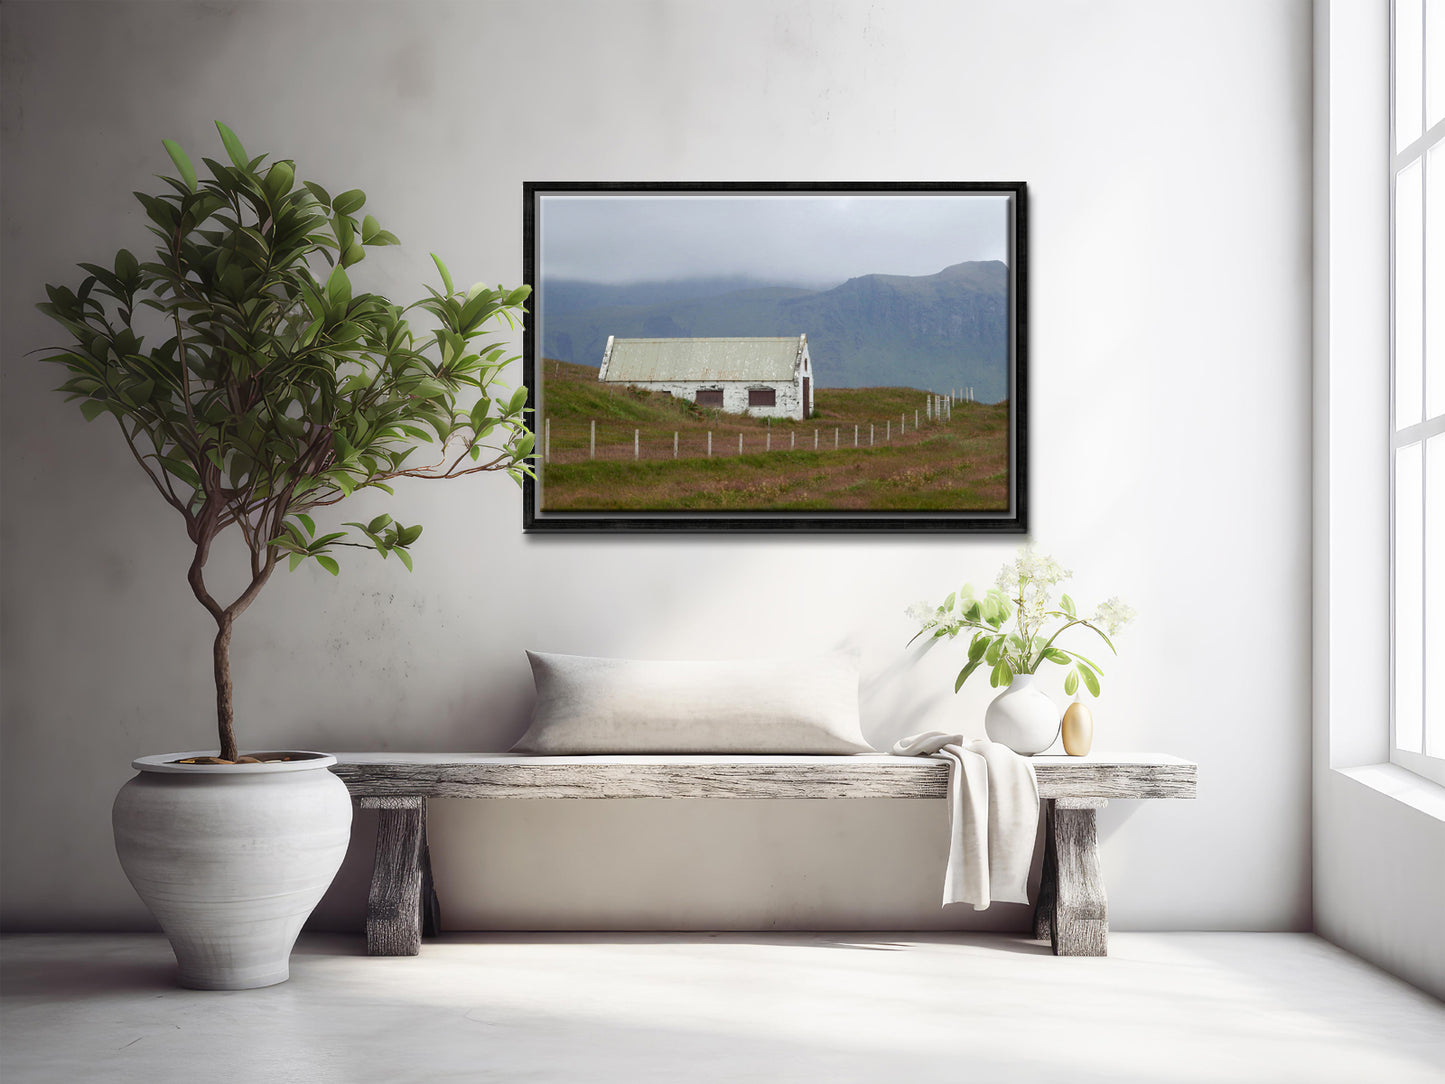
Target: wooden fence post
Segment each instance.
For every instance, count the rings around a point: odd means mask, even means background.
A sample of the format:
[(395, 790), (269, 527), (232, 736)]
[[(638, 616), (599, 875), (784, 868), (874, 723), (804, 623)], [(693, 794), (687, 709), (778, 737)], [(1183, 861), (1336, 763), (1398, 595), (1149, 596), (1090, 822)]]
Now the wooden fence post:
[(590, 422), (590, 447), (589, 458), (595, 459), (596, 437), (596, 420)]
[(743, 456), (743, 447), (744, 435), (740, 430), (738, 437), (738, 455)]
[(885, 442), (887, 443), (891, 443), (891, 419), (886, 423)]
[(544, 435), (543, 458), (544, 464), (550, 462), (550, 417), (544, 421)]
[(859, 446), (859, 438), (860, 426), (857, 424), (855, 424), (855, 448)]
[(634, 459), (636, 460), (640, 459), (640, 429), (634, 429)]
[(875, 427), (873, 423), (870, 423), (870, 447), (874, 446), (875, 440), (874, 431)]
[(819, 430), (815, 428), (815, 451), (818, 450), (819, 444)]
[(708, 431), (707, 438), (707, 456), (712, 457), (712, 431)]
[(790, 433), (790, 450), (795, 450), (796, 446), (796, 432), (795, 430)]
[(835, 427), (835, 450), (838, 450), (840, 447), (840, 427)]
[(765, 450), (770, 452), (771, 448), (771, 432), (770, 427), (766, 433), (766, 439)]
[(900, 415), (900, 436), (906, 435), (906, 412)]
[(674, 435), (673, 453), (674, 459), (678, 459), (679, 438), (679, 434), (675, 430)]

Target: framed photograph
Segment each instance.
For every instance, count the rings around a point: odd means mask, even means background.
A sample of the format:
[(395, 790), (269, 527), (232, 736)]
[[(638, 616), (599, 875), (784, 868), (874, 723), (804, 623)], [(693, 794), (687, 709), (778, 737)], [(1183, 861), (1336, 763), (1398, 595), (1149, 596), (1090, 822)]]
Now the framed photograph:
[(1027, 207), (1023, 182), (933, 183), (527, 183), (524, 188), (524, 278), (534, 288), (524, 329), (524, 369), (536, 438), (536, 476), (524, 484), (524, 528), (529, 531), (1027, 531)]

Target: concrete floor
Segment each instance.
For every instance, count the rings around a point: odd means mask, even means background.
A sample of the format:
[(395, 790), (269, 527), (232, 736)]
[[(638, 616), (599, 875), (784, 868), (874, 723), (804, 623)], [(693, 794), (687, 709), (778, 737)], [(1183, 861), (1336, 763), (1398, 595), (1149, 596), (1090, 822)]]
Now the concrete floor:
[(982, 1082), (1351, 1082), (1445, 1082), (1445, 1005), (1312, 936), (1281, 934), (1113, 934), (1108, 959), (1053, 958), (1042, 945), (1001, 935), (455, 934), (425, 945), (419, 958), (366, 958), (359, 937), (307, 936), (297, 947), (289, 983), (253, 992), (209, 993), (176, 989), (169, 947), (159, 935), (22, 935), (0, 939), (0, 1071), (6, 1084), (41, 1082), (317, 1082), (553, 1081)]

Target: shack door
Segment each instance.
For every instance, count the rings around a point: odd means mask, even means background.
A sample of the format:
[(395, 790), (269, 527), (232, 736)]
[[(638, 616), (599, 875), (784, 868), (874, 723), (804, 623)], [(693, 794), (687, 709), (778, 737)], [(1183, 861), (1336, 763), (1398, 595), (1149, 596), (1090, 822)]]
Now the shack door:
[(803, 419), (806, 419), (812, 415), (811, 391), (811, 381), (809, 377), (804, 377), (802, 381)]

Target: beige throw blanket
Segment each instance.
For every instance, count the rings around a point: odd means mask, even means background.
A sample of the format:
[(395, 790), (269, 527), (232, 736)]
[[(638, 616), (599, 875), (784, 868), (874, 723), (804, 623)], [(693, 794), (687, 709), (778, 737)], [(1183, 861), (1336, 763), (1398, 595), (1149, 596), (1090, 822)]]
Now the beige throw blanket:
[(978, 910), (986, 909), (993, 901), (1027, 903), (1027, 884), (1037, 832), (1039, 809), (1037, 782), (1032, 762), (1003, 745), (982, 739), (968, 740), (961, 735), (932, 731), (900, 739), (891, 750), (894, 755), (938, 757), (949, 762), (950, 849), (943, 894), (943, 903), (966, 902)]

